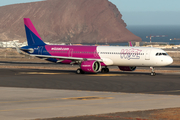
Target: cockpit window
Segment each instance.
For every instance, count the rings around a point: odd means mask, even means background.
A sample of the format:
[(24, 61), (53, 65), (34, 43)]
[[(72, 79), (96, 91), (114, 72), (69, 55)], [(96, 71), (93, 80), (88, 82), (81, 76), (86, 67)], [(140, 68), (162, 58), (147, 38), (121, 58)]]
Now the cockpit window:
[(165, 56), (169, 54), (166, 53), (156, 53), (156, 56), (160, 56), (162, 55)]
[(166, 53), (162, 53), (164, 55), (168, 55)]

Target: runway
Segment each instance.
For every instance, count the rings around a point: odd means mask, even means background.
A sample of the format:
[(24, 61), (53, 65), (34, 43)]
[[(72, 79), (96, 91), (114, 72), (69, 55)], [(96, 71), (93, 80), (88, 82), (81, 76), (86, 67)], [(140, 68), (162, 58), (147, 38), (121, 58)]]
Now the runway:
[(119, 92), (134, 93), (165, 94), (176, 95), (180, 95), (180, 74), (165, 74), (159, 73), (155, 76), (150, 76), (149, 73), (133, 72), (111, 72), (108, 74), (84, 74), (78, 75), (75, 71), (63, 70), (50, 70), (22, 69), (0, 69), (0, 86), (3, 87), (12, 87), (33, 88), (52, 89), (75, 90), (98, 91)]
[(73, 70), (54, 70), (32, 69), (0, 69), (0, 111), (0, 115), (2, 119), (11, 120), (17, 120), (45, 118), (66, 117), (70, 116), (89, 115), (106, 113), (121, 112), (142, 110), (159, 109), (165, 108), (180, 107), (180, 74), (168, 73), (159, 73), (155, 76), (150, 76), (148, 72), (127, 72), (113, 71), (108, 74), (83, 74), (79, 75)]

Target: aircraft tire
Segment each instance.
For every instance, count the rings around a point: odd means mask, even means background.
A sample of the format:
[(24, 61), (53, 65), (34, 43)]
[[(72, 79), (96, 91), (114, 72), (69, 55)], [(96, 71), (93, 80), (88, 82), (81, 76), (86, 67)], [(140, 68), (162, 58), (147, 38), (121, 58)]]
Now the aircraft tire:
[(105, 68), (102, 68), (101, 71), (101, 73), (105, 73)]
[(109, 72), (109, 68), (102, 68), (101, 71), (101, 73), (108, 73)]
[(104, 68), (106, 69), (106, 73), (109, 73), (109, 68)]
[(76, 73), (79, 74), (84, 74), (84, 71), (83, 70), (79, 68), (80, 69), (77, 69)]
[(151, 72), (151, 76), (155, 76), (157, 74), (155, 72)]

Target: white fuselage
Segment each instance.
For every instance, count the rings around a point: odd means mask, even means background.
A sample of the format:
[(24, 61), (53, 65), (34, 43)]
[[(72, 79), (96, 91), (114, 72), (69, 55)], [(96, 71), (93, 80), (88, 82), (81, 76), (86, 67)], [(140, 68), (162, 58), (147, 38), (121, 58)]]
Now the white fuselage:
[[(153, 66), (151, 67), (160, 66), (165, 66), (171, 64), (173, 61), (173, 59), (168, 55), (167, 54), (164, 50), (156, 48), (148, 47), (126, 47), (104, 46), (98, 46), (97, 49), (97, 51), (100, 57), (106, 65), (123, 66)], [(160, 52), (160, 56), (159, 54)]]

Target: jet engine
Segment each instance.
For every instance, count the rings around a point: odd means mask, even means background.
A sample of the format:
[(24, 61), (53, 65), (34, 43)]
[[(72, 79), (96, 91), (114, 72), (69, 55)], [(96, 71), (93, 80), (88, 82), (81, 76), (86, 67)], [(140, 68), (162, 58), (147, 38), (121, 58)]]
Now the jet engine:
[(99, 70), (100, 72), (101, 66), (100, 62), (93, 60), (89, 60), (87, 61), (83, 61), (81, 64), (81, 70), (85, 72), (97, 73)]
[(118, 66), (120, 70), (125, 71), (132, 71), (136, 70), (136, 67), (134, 66)]

